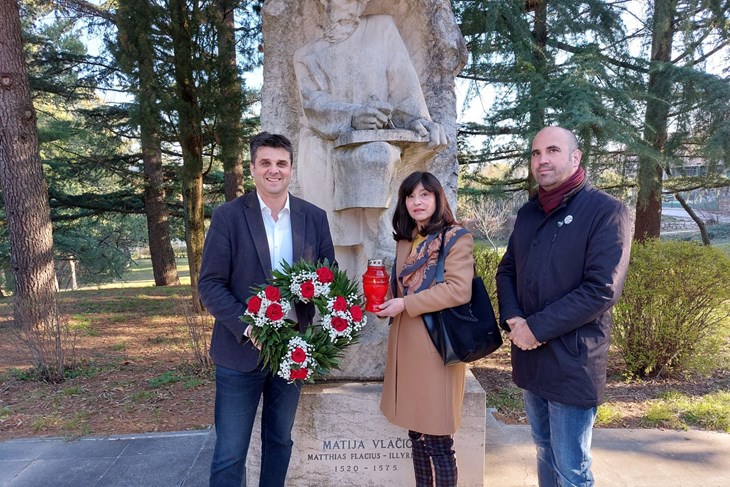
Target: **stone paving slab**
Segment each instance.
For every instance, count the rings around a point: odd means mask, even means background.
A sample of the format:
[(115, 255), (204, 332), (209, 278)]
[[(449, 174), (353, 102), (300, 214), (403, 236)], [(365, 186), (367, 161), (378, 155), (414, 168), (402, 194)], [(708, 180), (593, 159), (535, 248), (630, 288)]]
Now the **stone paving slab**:
[[(598, 487), (730, 487), (730, 435), (725, 433), (700, 431), (677, 431), (650, 429), (597, 429), (593, 432), (593, 472)], [(529, 487), (538, 486), (535, 463), (535, 452), (528, 426), (505, 425), (495, 420), (490, 413), (487, 419), (485, 485), (504, 487)]]
[[(0, 487), (77, 487), (170, 486), (201, 487), (207, 485), (209, 467), (213, 452), (215, 434), (212, 429), (198, 431), (79, 439), (70, 441), (60, 438), (41, 438), (0, 442)], [(597, 487), (730, 487), (730, 434), (716, 432), (608, 429), (595, 429), (593, 442), (594, 470)], [(487, 414), (485, 486), (510, 487), (526, 487), (537, 486), (533, 445), (527, 425), (503, 425)]]

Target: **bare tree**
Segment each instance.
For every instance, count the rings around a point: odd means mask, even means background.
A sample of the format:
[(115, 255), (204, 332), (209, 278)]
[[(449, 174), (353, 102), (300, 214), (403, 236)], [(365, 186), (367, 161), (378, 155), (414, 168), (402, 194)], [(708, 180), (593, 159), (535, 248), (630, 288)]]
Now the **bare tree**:
[(494, 250), (498, 252), (498, 246), (494, 239), (508, 235), (511, 231), (513, 223), (513, 218), (520, 206), (524, 203), (524, 199), (521, 194), (513, 194), (511, 198), (483, 197), (476, 199), (472, 198), (464, 204), (463, 213), (472, 224), (476, 232), (481, 234), (487, 239)]

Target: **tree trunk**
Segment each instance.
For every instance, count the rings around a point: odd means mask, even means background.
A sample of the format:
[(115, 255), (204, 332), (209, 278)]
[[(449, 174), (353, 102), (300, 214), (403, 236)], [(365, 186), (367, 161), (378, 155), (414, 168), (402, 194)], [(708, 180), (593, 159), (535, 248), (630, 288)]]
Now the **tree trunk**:
[(71, 257), (68, 261), (69, 270), (70, 286), (71, 290), (78, 290), (78, 284), (77, 279), (75, 259)]
[(237, 70), (234, 22), (234, 9), (240, 3), (236, 0), (217, 0), (217, 7), (219, 15), (216, 19), (216, 25), (218, 29), (218, 59), (220, 94), (218, 105), (218, 137), (224, 170), (225, 195), (226, 201), (230, 201), (243, 194), (243, 148), (241, 119), (244, 102), (244, 98)]
[(145, 191), (144, 195), (149, 245), (154, 278), (157, 286), (179, 285), (179, 280), (174, 251), (171, 244), (169, 225), (169, 213), (165, 199), (164, 177), (159, 130), (159, 116), (157, 108), (159, 97), (156, 88), (154, 65), (154, 50), (151, 43), (151, 18), (144, 21), (144, 30), (141, 34), (138, 48), (139, 88), (138, 102), (140, 114), (141, 145), (142, 149), (145, 179)]
[[(202, 142), (201, 115), (194, 78), (193, 40), (194, 24), (189, 14), (184, 0), (172, 0), (170, 6), (172, 21), (172, 32), (174, 56), (174, 66), (178, 97), (177, 104), (179, 120), (179, 140), (183, 153), (182, 186), (186, 233), (186, 242), (194, 308), (196, 312), (203, 309), (198, 290), (198, 278), (200, 270), (204, 237), (203, 187), (202, 180)], [(193, 8), (198, 9), (196, 4)]]
[(142, 144), (145, 179), (145, 189), (144, 196), (150, 254), (154, 278), (156, 286), (171, 286), (180, 284), (174, 251), (171, 242), (169, 228), (169, 213), (165, 199), (160, 143), (156, 129), (149, 132), (142, 126)]
[(170, 241), (169, 222), (169, 213), (165, 199), (164, 179), (159, 130), (159, 116), (157, 105), (159, 98), (155, 77), (154, 64), (155, 60), (151, 37), (153, 16), (146, 0), (122, 0), (115, 18), (118, 30), (118, 40), (125, 58), (122, 64), (131, 78), (137, 77), (136, 101), (138, 110), (135, 122), (139, 125), (145, 182), (144, 197), (148, 234), (148, 239), (154, 278), (156, 286), (178, 285), (179, 281), (174, 252)]
[(14, 311), (15, 323), (30, 349), (34, 364), (42, 368), (55, 380), (63, 377), (64, 360), (62, 342), (62, 326), (59, 318), (55, 287), (56, 278), (54, 268), (52, 230), (46, 181), (43, 174), (38, 145), (35, 110), (32, 104), (23, 51), (18, 5), (15, 0), (0, 0), (0, 178), (5, 204), (11, 250), (11, 264), (15, 280)]
[(634, 238), (638, 241), (654, 238), (659, 238), (661, 225), (662, 187), (663, 168), (661, 160), (667, 138), (667, 131), (672, 84), (671, 75), (668, 70), (671, 60), (672, 44), (674, 31), (673, 16), (675, 9), (675, 0), (655, 0), (652, 30), (652, 47), (646, 107), (644, 140), (653, 150), (653, 154), (640, 154), (638, 177), (639, 191), (637, 200)]
[(690, 206), (686, 201), (679, 193), (675, 193), (675, 198), (685, 210), (690, 217), (695, 223), (697, 225), (700, 232), (703, 245), (710, 246), (711, 244), (710, 238), (704, 221), (702, 219)]

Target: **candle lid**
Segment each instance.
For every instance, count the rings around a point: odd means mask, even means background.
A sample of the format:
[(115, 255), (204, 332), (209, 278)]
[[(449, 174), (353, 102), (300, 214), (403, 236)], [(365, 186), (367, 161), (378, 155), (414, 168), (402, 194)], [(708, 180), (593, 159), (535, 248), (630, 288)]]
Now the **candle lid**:
[(370, 259), (369, 258), (367, 266), (379, 267), (384, 266), (383, 260), (381, 259)]

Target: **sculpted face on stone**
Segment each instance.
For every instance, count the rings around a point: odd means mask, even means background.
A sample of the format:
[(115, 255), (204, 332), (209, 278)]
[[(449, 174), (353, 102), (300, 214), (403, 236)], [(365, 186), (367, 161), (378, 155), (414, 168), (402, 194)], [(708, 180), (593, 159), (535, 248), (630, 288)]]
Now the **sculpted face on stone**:
[(367, 4), (368, 0), (320, 0), (325, 8), (326, 23), (325, 27), (324, 38), (329, 42), (339, 42), (347, 38), (356, 29), (359, 24), (361, 16)]

